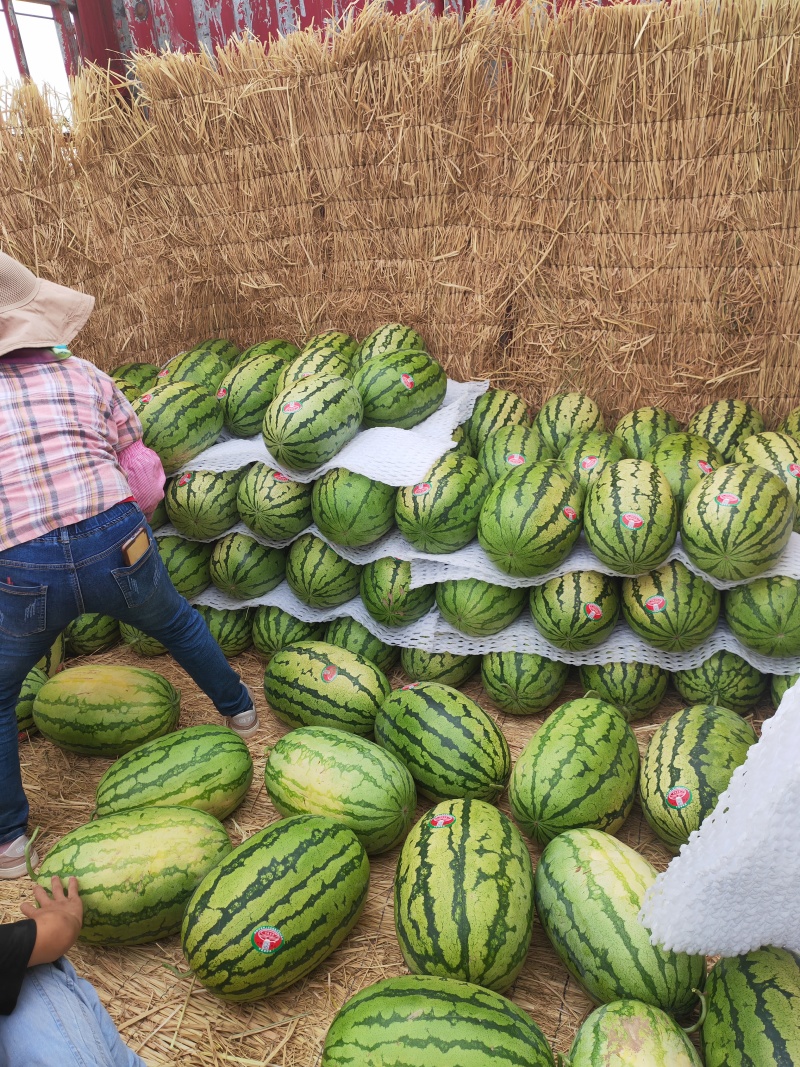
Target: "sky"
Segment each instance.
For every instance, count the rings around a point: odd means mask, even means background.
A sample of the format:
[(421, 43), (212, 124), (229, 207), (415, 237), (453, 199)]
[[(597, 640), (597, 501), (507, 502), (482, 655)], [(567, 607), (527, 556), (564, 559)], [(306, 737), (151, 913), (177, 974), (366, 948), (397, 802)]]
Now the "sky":
[[(40, 85), (48, 84), (61, 94), (68, 94), (68, 83), (55, 27), (50, 10), (47, 6), (18, 0), (13, 0), (25, 51), (33, 80)], [(6, 81), (17, 81), (19, 77), (4, 14), (0, 14), (0, 84)]]

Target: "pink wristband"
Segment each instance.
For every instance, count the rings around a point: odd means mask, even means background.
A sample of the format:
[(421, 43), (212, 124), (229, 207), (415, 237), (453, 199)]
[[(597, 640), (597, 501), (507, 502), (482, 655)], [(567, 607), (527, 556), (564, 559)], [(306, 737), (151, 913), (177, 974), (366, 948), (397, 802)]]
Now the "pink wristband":
[(118, 462), (126, 475), (132, 493), (143, 512), (149, 518), (164, 495), (165, 473), (160, 459), (154, 451), (146, 447), (140, 440), (120, 451), (117, 455)]

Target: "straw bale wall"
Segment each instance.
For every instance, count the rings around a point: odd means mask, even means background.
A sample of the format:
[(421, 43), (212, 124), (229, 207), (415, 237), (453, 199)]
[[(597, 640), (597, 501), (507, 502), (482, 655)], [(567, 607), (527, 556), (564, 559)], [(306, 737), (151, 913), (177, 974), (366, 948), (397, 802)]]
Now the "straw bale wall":
[(739, 395), (761, 404), (771, 425), (800, 402), (796, 356), (800, 331), (798, 208), (800, 177), (800, 7), (791, 0), (688, 0), (678, 4), (576, 8), (554, 20), (544, 7), (478, 8), (462, 22), (421, 11), (396, 19), (374, 6), (336, 32), (294, 34), (266, 48), (252, 39), (232, 43), (217, 56), (140, 56), (134, 66), (140, 89), (130, 107), (97, 69), (77, 79), (69, 130), (31, 87), (8, 98), (0, 113), (0, 246), (48, 276), (96, 294), (98, 310), (74, 348), (106, 368), (124, 359), (160, 360), (208, 335), (227, 335), (246, 345), (276, 334), (297, 340), (334, 324), (362, 336), (380, 323), (398, 318), (422, 329), (434, 352), (457, 377), (486, 376), (522, 392), (534, 406), (558, 388), (581, 388), (593, 393), (611, 418), (639, 403), (665, 403), (683, 418), (713, 397)]

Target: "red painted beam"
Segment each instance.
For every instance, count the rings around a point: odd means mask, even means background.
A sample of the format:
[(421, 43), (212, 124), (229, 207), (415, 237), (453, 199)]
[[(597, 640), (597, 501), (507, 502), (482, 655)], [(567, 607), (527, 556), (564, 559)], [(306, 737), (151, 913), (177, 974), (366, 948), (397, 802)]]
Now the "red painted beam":
[(13, 6), (13, 0), (5, 0), (3, 8), (15, 58), (20, 75), (24, 77), (30, 77), (30, 72), (15, 12)]
[(125, 67), (122, 55), (125, 49), (118, 35), (111, 5), (107, 0), (77, 0), (77, 9), (80, 51), (83, 59), (105, 68), (110, 66), (114, 72), (124, 77)]

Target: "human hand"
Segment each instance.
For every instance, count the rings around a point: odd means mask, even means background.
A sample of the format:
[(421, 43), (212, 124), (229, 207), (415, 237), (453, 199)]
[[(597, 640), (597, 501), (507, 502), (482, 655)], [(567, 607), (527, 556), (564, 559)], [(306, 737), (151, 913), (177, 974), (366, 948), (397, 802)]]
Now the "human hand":
[(33, 966), (43, 963), (52, 963), (70, 949), (77, 939), (83, 924), (83, 905), (78, 892), (78, 883), (75, 877), (70, 877), (66, 893), (58, 876), (51, 878), (52, 896), (41, 886), (34, 884), (33, 891), (37, 904), (26, 902), (21, 905), (21, 911), (26, 917), (35, 920), (37, 928), (36, 940), (28, 965)]

